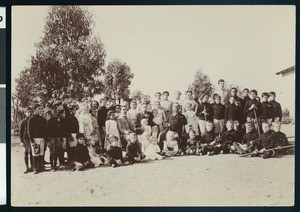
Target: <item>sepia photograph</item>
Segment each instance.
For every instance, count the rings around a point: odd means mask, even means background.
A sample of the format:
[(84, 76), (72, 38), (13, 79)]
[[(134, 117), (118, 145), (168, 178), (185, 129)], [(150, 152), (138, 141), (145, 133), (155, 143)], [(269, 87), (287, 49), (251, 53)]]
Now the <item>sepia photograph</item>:
[(295, 206), (295, 95), (296, 10), (294, 5), (276, 5), (178, 6), (111, 6), (53, 5), (49, 6), (13, 6), (11, 26), (11, 127), (11, 173), (11, 205), (36, 207), (67, 206), (104, 206), (108, 207), (121, 206)]

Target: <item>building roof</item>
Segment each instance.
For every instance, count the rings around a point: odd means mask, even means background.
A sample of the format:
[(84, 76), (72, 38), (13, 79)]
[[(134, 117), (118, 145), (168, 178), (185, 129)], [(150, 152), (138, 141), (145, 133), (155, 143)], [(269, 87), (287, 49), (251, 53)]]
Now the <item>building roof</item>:
[(282, 75), (292, 72), (296, 71), (295, 70), (295, 66), (292, 66), (288, 68), (283, 70), (276, 73), (278, 75)]

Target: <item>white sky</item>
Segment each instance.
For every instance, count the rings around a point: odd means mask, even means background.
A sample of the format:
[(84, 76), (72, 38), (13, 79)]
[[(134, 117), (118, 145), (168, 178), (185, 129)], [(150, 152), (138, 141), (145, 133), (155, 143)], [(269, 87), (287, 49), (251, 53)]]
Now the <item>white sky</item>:
[[(191, 83), (197, 69), (201, 69), (207, 74), (215, 85), (218, 79), (223, 78), (226, 82), (250, 88), (255, 88), (260, 92), (273, 90), (278, 91), (282, 85), (281, 77), (274, 74), (295, 64), (295, 7), (291, 6), (156, 6), (138, 7), (128, 6), (124, 7), (98, 6), (88, 8), (95, 16), (95, 26), (94, 33), (99, 36), (104, 44), (107, 54), (106, 62), (116, 58), (128, 64), (135, 75), (131, 85), (132, 90), (139, 89), (151, 95), (158, 91), (169, 90), (172, 98), (176, 90), (185, 91)], [(14, 91), (15, 79), (28, 63), (29, 57), (35, 53), (34, 43), (38, 42), (43, 34), (44, 20), (47, 14), (47, 7), (30, 7), (19, 6), (13, 7), (12, 36), (12, 91)]]

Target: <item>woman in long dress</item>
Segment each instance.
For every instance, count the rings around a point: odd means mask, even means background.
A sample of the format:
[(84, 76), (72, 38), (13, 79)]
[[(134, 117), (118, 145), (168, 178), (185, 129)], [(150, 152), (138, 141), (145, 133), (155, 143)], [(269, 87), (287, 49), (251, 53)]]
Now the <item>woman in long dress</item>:
[(93, 131), (92, 121), (91, 114), (89, 112), (89, 107), (85, 104), (84, 103), (81, 107), (81, 112), (78, 117), (79, 128), (79, 132), (84, 134), (86, 136), (84, 137), (89, 137)]

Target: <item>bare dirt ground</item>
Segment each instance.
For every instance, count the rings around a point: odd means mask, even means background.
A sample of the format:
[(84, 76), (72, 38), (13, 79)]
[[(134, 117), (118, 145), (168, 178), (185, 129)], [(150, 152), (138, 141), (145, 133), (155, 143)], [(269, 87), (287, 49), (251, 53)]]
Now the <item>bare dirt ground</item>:
[[(23, 158), (23, 150), (17, 138), (12, 138), (11, 162), (12, 166), (11, 181), (11, 198), (13, 206), (292, 206), (294, 202), (294, 154), (265, 160), (260, 158), (241, 158), (236, 155), (198, 156), (185, 156), (165, 159), (161, 161), (145, 162), (123, 167), (113, 168), (105, 166), (80, 172), (63, 171), (51, 172), (45, 172), (37, 175), (31, 174), (23, 174), (24, 169)], [(294, 136), (294, 125), (286, 125), (281, 128), (288, 136)], [(293, 137), (290, 141), (294, 142)]]

